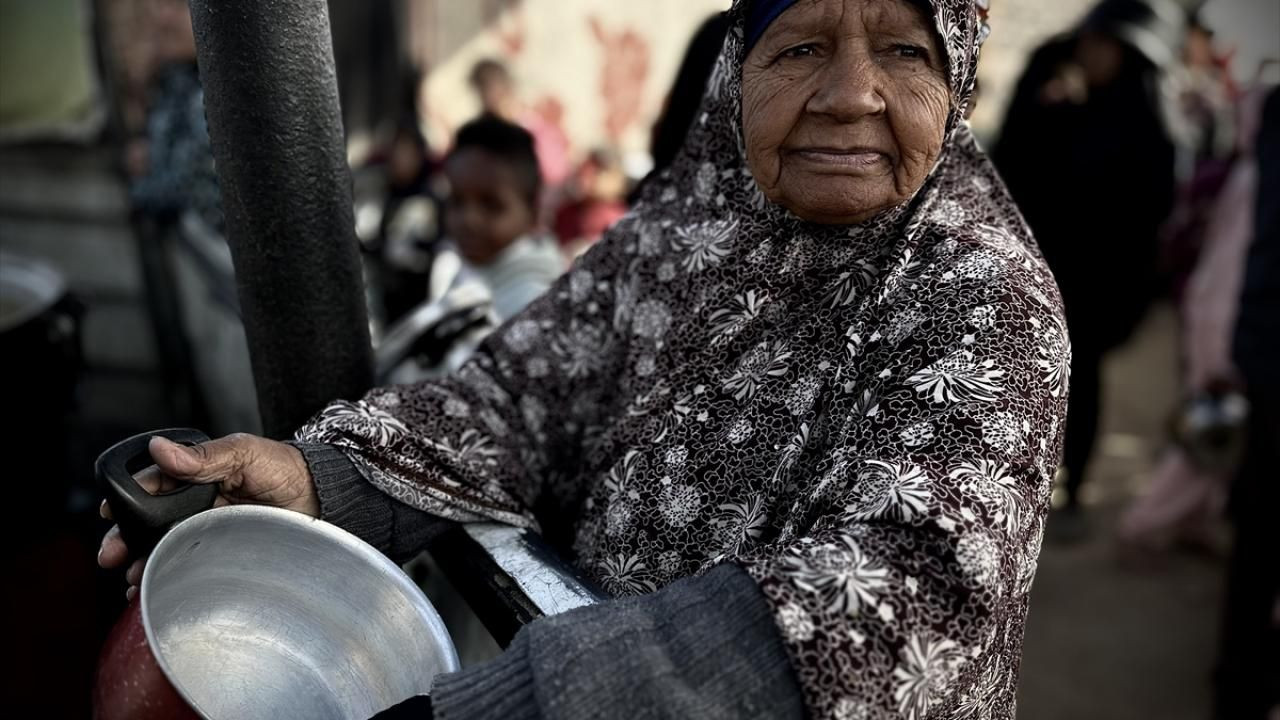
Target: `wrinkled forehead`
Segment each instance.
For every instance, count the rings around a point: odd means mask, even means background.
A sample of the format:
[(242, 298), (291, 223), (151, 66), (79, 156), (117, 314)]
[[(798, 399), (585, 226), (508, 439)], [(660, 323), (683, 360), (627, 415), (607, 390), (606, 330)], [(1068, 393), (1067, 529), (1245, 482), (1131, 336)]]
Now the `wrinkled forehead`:
[(985, 10), (988, 0), (735, 0), (731, 11), (743, 28), (748, 43), (753, 32), (759, 33), (783, 12), (798, 2), (840, 4), (851, 2), (893, 2), (917, 6), (929, 12), (947, 53), (948, 77), (959, 108), (967, 106), (974, 85), (978, 47), (985, 36), (985, 28), (978, 20), (979, 12)]

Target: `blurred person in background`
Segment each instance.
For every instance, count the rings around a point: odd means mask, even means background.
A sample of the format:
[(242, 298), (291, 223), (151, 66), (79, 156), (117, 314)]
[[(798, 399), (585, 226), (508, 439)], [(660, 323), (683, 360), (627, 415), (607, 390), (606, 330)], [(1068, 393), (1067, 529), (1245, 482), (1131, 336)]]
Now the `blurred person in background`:
[(1237, 373), (1232, 364), (1231, 347), (1244, 271), (1244, 258), (1253, 237), (1256, 168), (1254, 141), (1257, 135), (1266, 88), (1242, 95), (1212, 44), (1213, 33), (1193, 14), (1184, 57), (1187, 72), (1179, 106), (1187, 132), (1184, 137), (1177, 203), (1165, 230), (1166, 261), (1181, 322), (1178, 329), (1183, 398), (1171, 422), (1172, 443), (1166, 448), (1146, 491), (1130, 505), (1119, 522), (1118, 535), (1127, 550), (1159, 551), (1178, 545), (1213, 550), (1216, 546), (1213, 529), (1220, 516), (1238, 453), (1225, 435), (1220, 449), (1210, 452), (1189, 428), (1193, 415), (1217, 409), (1244, 414)]
[(196, 63), (196, 46), (188, 7), (184, 0), (147, 0), (146, 9), (150, 26), (154, 29), (152, 68), (144, 137), (131, 141), (126, 147), (126, 168), (132, 177), (129, 193), (136, 210), (162, 222), (171, 222), (189, 209), (210, 229), (221, 235), (223, 223), (220, 199), (204, 111), (203, 92)]
[(650, 150), (653, 162), (652, 175), (659, 174), (669, 167), (684, 144), (685, 138), (696, 118), (708, 80), (715, 66), (731, 23), (726, 13), (716, 13), (705, 20), (690, 41), (672, 86), (664, 101), (663, 107), (651, 131)]
[[(1156, 293), (1160, 227), (1170, 214), (1174, 198), (1176, 149), (1161, 91), (1163, 70), (1172, 63), (1183, 38), (1182, 11), (1155, 0), (1101, 0), (1072, 33), (1051, 40), (1035, 52), (1021, 78), (992, 157), (1036, 237), (1063, 293), (1072, 345), (1072, 387), (1065, 454), (1066, 508), (1072, 517), (1079, 508), (1081, 489), (1096, 439), (1100, 410), (1100, 370), (1104, 355), (1130, 337)], [(1077, 522), (1059, 526), (1070, 536), (1082, 528)]]
[[(565, 258), (555, 237), (544, 230), (538, 219), (542, 185), (532, 136), (523, 128), (492, 115), (485, 115), (462, 126), (441, 166), (449, 189), (444, 206), (444, 233), (431, 255), (429, 276), (420, 278), (420, 290), (430, 285), (429, 296), (400, 323), (389, 326), (386, 333), (388, 347), (397, 347), (405, 333), (419, 333), (412, 356), (398, 362), (387, 380), (400, 385), (456, 372), (488, 334), (547, 290), (565, 269)], [(464, 322), (442, 337), (416, 323), (417, 311), (470, 305), (480, 303), (475, 319)]]
[[(1234, 327), (1233, 366), (1244, 386), (1250, 404), (1245, 454), (1231, 490), (1229, 515), (1234, 527), (1234, 542), (1228, 569), (1220, 661), (1217, 669), (1216, 706), (1218, 720), (1274, 720), (1280, 712), (1280, 562), (1276, 562), (1280, 541), (1280, 527), (1275, 520), (1275, 509), (1280, 506), (1280, 364), (1280, 90), (1269, 88), (1253, 150), (1236, 179), (1242, 194), (1251, 198), (1238, 220), (1252, 229), (1245, 261), (1235, 322), (1226, 326), (1228, 337)], [(1228, 370), (1210, 365), (1206, 369)]]
[(519, 97), (513, 76), (506, 65), (495, 59), (480, 60), (472, 69), (469, 78), (471, 86), (478, 96), (482, 112), (524, 127), (533, 137), (545, 190), (553, 192), (567, 179), (572, 169), (569, 158), (569, 142), (560, 127), (544, 118), (541, 114), (526, 107)]
[(431, 188), (437, 169), (432, 161), (427, 141), (419, 126), (416, 114), (404, 113), (396, 124), (390, 141), (384, 151), (371, 159), (386, 178), (376, 239), (365, 248), (376, 258), (383, 321), (392, 324), (429, 297), (429, 275), (440, 234), (440, 204)]
[(624, 199), (627, 188), (627, 180), (619, 154), (610, 148), (597, 148), (591, 152), (575, 171), (565, 188), (565, 200), (556, 212), (553, 229), (567, 257), (575, 257), (597, 241), (609, 227), (626, 213), (627, 207)]
[(447, 238), (463, 261), (453, 284), (478, 283), (488, 291), (496, 321), (500, 324), (516, 314), (547, 289), (564, 270), (564, 262), (554, 238), (538, 229), (538, 199), (542, 189), (533, 137), (523, 128), (493, 116), (485, 116), (461, 127), (443, 167), (450, 186), (445, 211)]
[(132, 209), (130, 217), (136, 238), (145, 294), (166, 398), (174, 417), (222, 423), (227, 404), (209, 398), (211, 377), (222, 377), (222, 366), (210, 356), (203, 325), (196, 318), (208, 318), (209, 296), (177, 281), (181, 266), (179, 249), (195, 244), (219, 257), (227, 252), (221, 197), (205, 115), (204, 94), (197, 65), (195, 37), (186, 0), (144, 0), (141, 11), (151, 54), (145, 65), (150, 69), (143, 135), (125, 143), (125, 168), (129, 176), (128, 193)]
[(1235, 110), (1234, 106), (1241, 92), (1232, 76), (1230, 55), (1221, 52), (1216, 46), (1215, 33), (1206, 23), (1200, 12), (1194, 10), (1189, 13), (1186, 40), (1182, 55), (1183, 77), (1178, 99), (1179, 109), (1194, 128), (1190, 143), (1193, 158), (1227, 157), (1237, 150), (1237, 129), (1234, 124)]
[(1165, 264), (1171, 280), (1173, 297), (1180, 300), (1187, 280), (1201, 253), (1208, 220), (1214, 204), (1239, 153), (1237, 104), (1240, 98), (1240, 91), (1231, 75), (1229, 56), (1221, 53), (1214, 47), (1215, 37), (1198, 12), (1191, 12), (1181, 64), (1176, 76), (1175, 118), (1179, 127), (1177, 199), (1165, 230)]

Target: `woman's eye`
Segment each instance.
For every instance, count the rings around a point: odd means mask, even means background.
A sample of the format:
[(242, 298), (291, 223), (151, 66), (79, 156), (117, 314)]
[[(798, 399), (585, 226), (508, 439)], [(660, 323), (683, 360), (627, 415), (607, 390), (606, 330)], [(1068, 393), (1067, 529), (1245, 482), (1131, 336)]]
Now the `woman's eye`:
[(788, 49), (783, 52), (780, 57), (787, 58), (794, 58), (811, 57), (816, 55), (817, 49), (815, 45), (811, 44), (796, 46)]
[(919, 46), (904, 44), (893, 45), (894, 52), (900, 57), (912, 59), (929, 60), (929, 50)]

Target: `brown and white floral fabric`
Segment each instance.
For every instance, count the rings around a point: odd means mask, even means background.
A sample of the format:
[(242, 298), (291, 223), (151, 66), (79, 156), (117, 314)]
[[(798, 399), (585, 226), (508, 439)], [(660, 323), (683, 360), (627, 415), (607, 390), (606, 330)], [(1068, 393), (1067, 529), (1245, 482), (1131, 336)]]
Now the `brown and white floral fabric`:
[(982, 26), (974, 0), (934, 0), (935, 18), (948, 50), (954, 106), (945, 155), (912, 202), (862, 226), (808, 225), (763, 198), (745, 167), (740, 130), (741, 21), (731, 33), (682, 156), (618, 225), (544, 296), (493, 334), (470, 363), (451, 379), (375, 390), (357, 403), (335, 402), (299, 433), (300, 440), (333, 443), (346, 450), (372, 483), (400, 501), (447, 518), (540, 525), (553, 538), (565, 535), (575, 563), (616, 595), (644, 594), (723, 562), (736, 562), (756, 578), (775, 613), (808, 704), (816, 718), (1011, 718), (1027, 603), (1061, 445), (1069, 368), (1067, 334), (1055, 284), (997, 175), (960, 119), (971, 93)]

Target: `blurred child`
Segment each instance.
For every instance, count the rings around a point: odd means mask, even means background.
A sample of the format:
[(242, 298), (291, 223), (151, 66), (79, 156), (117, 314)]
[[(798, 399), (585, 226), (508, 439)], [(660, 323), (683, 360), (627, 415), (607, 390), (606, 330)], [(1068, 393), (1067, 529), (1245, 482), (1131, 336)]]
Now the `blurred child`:
[(554, 230), (566, 255), (572, 257), (579, 254), (599, 239), (608, 228), (628, 211), (624, 199), (627, 181), (618, 153), (601, 147), (593, 151), (576, 170), (570, 181), (566, 200), (557, 210), (554, 222)]
[(429, 278), (440, 233), (441, 205), (431, 187), (438, 168), (431, 161), (430, 150), (413, 114), (407, 113), (398, 121), (388, 147), (373, 154), (364, 170), (376, 172), (379, 210), (373, 214), (378, 223), (368, 229), (377, 233), (361, 241), (372, 255), (370, 267), (381, 295), (381, 322), (392, 324), (432, 296)]
[(446, 229), (463, 263), (454, 285), (477, 282), (489, 291), (497, 322), (504, 322), (545, 291), (564, 270), (564, 262), (554, 239), (539, 230), (537, 212), (541, 181), (532, 135), (520, 127), (490, 115), (463, 125), (443, 166), (451, 189), (446, 206)]
[(469, 80), (480, 102), (482, 114), (494, 116), (518, 124), (530, 132), (533, 137), (536, 155), (543, 181), (554, 190), (567, 179), (571, 168), (569, 160), (569, 141), (558, 124), (537, 109), (528, 107), (520, 100), (515, 81), (506, 65), (494, 59), (486, 59), (478, 62), (472, 69)]

